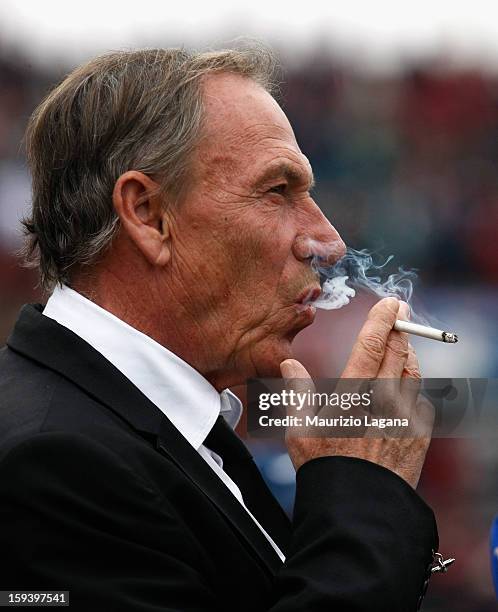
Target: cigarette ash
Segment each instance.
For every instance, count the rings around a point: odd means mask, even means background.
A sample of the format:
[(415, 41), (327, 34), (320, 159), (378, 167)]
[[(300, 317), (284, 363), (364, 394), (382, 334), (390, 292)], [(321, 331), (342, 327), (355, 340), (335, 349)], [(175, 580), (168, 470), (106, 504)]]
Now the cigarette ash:
[(338, 309), (347, 305), (356, 294), (357, 290), (365, 290), (381, 298), (393, 296), (409, 303), (411, 307), (411, 320), (421, 323), (426, 325), (426, 318), (414, 312), (412, 301), (413, 293), (413, 284), (417, 277), (416, 270), (406, 270), (400, 267), (396, 273), (392, 273), (386, 276), (385, 268), (393, 258), (392, 254), (382, 263), (376, 263), (368, 250), (356, 250), (348, 247), (345, 255), (332, 266), (323, 266), (323, 259), (319, 256), (313, 256), (312, 267), (319, 276), (322, 288), (322, 294), (312, 303), (316, 308), (328, 310)]

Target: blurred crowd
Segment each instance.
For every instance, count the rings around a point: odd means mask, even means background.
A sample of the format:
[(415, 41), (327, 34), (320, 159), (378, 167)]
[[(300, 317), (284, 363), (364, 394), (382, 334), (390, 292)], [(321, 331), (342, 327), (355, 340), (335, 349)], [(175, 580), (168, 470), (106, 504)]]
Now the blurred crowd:
[(434, 65), (414, 68), (397, 77), (371, 77), (336, 67), (329, 61), (316, 61), (288, 75), (285, 96), (285, 104), (303, 150), (309, 156), (318, 179), (317, 196), (319, 203), (355, 248), (371, 247), (393, 253), (400, 265), (419, 268), (424, 282), (436, 284), (453, 283), (485, 284), (498, 282), (498, 243), (495, 239), (498, 225), (498, 80), (476, 72), (445, 71)]
[[(318, 55), (300, 66), (287, 69), (282, 90), (282, 103), (294, 127), (302, 149), (312, 163), (317, 181), (314, 197), (349, 245), (395, 255), (396, 265), (418, 269), (424, 288), (443, 316), (454, 311), (455, 332), (467, 331), (474, 341), (451, 353), (475, 370), (458, 369), (459, 375), (497, 376), (498, 368), (498, 286), (498, 78), (469, 70), (451, 70), (439, 62), (410, 68), (396, 76), (367, 75)], [(435, 506), (441, 526), (444, 552), (457, 557), (455, 568), (445, 577), (438, 577), (424, 609), (481, 612), (496, 608), (491, 592), (486, 536), (493, 514), (498, 511), (498, 498), (495, 492), (498, 461), (497, 451), (485, 445), (447, 440), (434, 443), (423, 485), (431, 504)], [(30, 183), (21, 142), (28, 117), (50, 87), (65, 75), (61, 66), (46, 73), (23, 57), (1, 54), (0, 67), (0, 346), (5, 340), (22, 303), (41, 299), (35, 272), (21, 268), (15, 254), (21, 243), (19, 219), (30, 205)], [(346, 339), (345, 330), (359, 325), (363, 313), (350, 325), (335, 325), (335, 337), (323, 316), (296, 345), (315, 375), (336, 375), (327, 347), (334, 346), (334, 355), (347, 352), (351, 334)], [(254, 446), (254, 451), (271, 485), (290, 511), (293, 477), (283, 449)], [(427, 355), (426, 361), (436, 368), (430, 375), (450, 375), (435, 367), (439, 364), (458, 368), (448, 352)], [(420, 351), (447, 348), (424, 342)]]

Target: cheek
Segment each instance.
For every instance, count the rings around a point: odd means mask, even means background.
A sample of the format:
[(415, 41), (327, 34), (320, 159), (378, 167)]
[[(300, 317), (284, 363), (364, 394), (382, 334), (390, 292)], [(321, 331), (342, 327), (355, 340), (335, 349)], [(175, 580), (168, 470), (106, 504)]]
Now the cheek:
[(285, 272), (288, 268), (288, 261), (292, 256), (292, 234), (280, 224), (274, 223), (253, 225), (251, 229), (247, 227), (240, 229), (238, 240), (239, 249), (240, 281), (244, 283), (244, 278), (253, 285), (256, 292), (264, 290), (271, 290), (275, 292), (285, 279)]
[(287, 284), (290, 279), (285, 277), (289, 259), (293, 257), (292, 250), (294, 230), (283, 208), (273, 210), (256, 202), (246, 206), (241, 206), (229, 209), (225, 206), (212, 208), (211, 215), (192, 215), (184, 225), (185, 239), (183, 243), (184, 250), (189, 249), (196, 277), (203, 285), (209, 284), (213, 292), (221, 298), (237, 298), (243, 303), (248, 303), (269, 292), (275, 294), (282, 284)]

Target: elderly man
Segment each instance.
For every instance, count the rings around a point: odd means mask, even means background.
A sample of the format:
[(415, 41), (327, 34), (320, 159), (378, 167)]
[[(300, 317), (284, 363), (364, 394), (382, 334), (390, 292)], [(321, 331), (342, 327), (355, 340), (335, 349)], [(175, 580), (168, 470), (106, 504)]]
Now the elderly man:
[[(256, 376), (308, 377), (305, 368), (292, 358), (291, 340), (314, 319), (314, 309), (303, 305), (304, 297), (319, 287), (309, 261), (315, 253), (332, 263), (345, 251), (341, 239), (309, 195), (313, 179), (309, 163), (298, 146), (286, 116), (272, 96), (272, 59), (267, 52), (252, 50), (190, 54), (181, 50), (147, 50), (104, 55), (75, 70), (50, 94), (33, 115), (27, 134), (28, 157), (33, 176), (33, 211), (26, 223), (28, 254), (39, 267), (44, 288), (53, 291), (46, 305), (25, 305), (0, 359), (1, 419), (0, 499), (1, 589), (68, 590), (72, 610), (137, 611), (414, 611), (420, 604), (438, 538), (432, 512), (415, 492), (428, 444), (428, 436), (415, 439), (351, 439), (288, 437), (288, 450), (298, 474), (294, 519), (289, 521), (265, 485), (246, 448), (234, 432), (242, 404), (226, 388)], [(406, 306), (393, 298), (380, 301), (371, 311), (344, 372), (344, 377), (389, 377), (397, 380), (397, 404), (406, 409), (415, 399), (403, 393), (401, 378), (418, 375), (417, 361), (404, 336), (391, 330), (397, 316), (406, 316)]]

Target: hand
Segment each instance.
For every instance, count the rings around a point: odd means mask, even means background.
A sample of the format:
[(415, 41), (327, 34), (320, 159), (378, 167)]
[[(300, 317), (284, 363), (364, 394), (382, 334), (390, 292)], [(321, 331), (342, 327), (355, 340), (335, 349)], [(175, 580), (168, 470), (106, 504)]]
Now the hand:
[[(346, 379), (379, 378), (390, 379), (383, 385), (381, 397), (377, 399), (377, 409), (383, 416), (409, 418), (410, 426), (405, 435), (394, 437), (374, 437), (366, 429), (363, 438), (315, 437), (288, 435), (286, 439), (289, 454), (296, 470), (304, 463), (314, 458), (326, 456), (349, 456), (368, 460), (393, 471), (415, 488), (417, 485), (430, 442), (434, 419), (433, 406), (419, 394), (420, 369), (415, 352), (408, 342), (407, 334), (391, 330), (397, 318), (409, 318), (409, 306), (395, 298), (387, 298), (378, 302), (371, 310), (354, 346), (349, 360), (341, 378)], [(282, 376), (301, 392), (306, 389), (314, 388), (310, 375), (298, 361), (289, 359), (281, 363)]]

